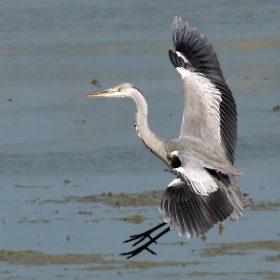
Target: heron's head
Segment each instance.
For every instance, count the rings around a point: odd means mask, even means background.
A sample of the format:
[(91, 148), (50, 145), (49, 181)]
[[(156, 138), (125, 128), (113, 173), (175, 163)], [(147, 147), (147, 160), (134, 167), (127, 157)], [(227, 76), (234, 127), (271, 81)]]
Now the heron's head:
[(129, 83), (123, 83), (123, 84), (116, 86), (116, 87), (101, 91), (92, 93), (85, 95), (88, 97), (132, 97), (133, 99), (134, 94), (141, 93), (141, 91), (133, 85)]

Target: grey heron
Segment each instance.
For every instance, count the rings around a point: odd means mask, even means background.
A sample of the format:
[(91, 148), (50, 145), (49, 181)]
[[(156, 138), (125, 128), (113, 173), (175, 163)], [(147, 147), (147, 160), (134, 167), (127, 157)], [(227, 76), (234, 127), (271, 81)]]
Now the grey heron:
[[(145, 249), (154, 254), (148, 247), (160, 237), (170, 230), (178, 229), (180, 237), (184, 235), (189, 239), (203, 234), (215, 224), (228, 218), (236, 220), (241, 216), (245, 208), (249, 207), (249, 203), (236, 183), (236, 177), (243, 173), (234, 167), (234, 155), (237, 137), (237, 117), (236, 106), (233, 96), (224, 79), (217, 56), (212, 47), (204, 35), (200, 34), (197, 28), (192, 28), (180, 17), (175, 16), (172, 26), (172, 36), (174, 43), (175, 51), (169, 50), (169, 57), (172, 63), (181, 76), (183, 81), (185, 97), (185, 106), (183, 112), (183, 118), (179, 138), (168, 141), (161, 138), (150, 130), (147, 122), (148, 110), (146, 101), (140, 90), (130, 83), (125, 83), (106, 90), (85, 95), (89, 97), (129, 97), (134, 99), (137, 109), (135, 120), (135, 126), (137, 133), (146, 146), (157, 156), (166, 163), (170, 170), (176, 177), (168, 186), (165, 191), (159, 206), (159, 211), (163, 213), (165, 222), (141, 234), (133, 235), (126, 242), (139, 240), (133, 246), (149, 238), (147, 243), (133, 251), (121, 254), (131, 258)], [(151, 238), (151, 233), (168, 223), (168, 227), (156, 236)]]

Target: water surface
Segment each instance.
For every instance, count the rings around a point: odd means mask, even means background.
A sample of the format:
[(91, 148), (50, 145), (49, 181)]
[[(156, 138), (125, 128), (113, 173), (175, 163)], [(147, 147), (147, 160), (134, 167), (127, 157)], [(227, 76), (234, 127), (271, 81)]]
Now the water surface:
[[(1, 240), (0, 245), (1, 279), (87, 279), (95, 277), (99, 279), (164, 278), (191, 277), (197, 279), (279, 279), (279, 238), (280, 231), (279, 222), (280, 114), (271, 108), (280, 103), (280, 71), (279, 1), (252, 1), (244, 3), (233, 1), (198, 2), (186, 1), (142, 1), (133, 5), (128, 1), (78, 1), (7, 1), (0, 4), (0, 70), (0, 132)], [(84, 94), (126, 82), (132, 82), (143, 91), (149, 105), (149, 121), (151, 129), (166, 139), (175, 138), (179, 132), (183, 107), (183, 88), (180, 77), (169, 62), (167, 52), (172, 46), (170, 27), (175, 14), (185, 16), (192, 26), (197, 26), (212, 42), (218, 54), (225, 78), (235, 97), (238, 110), (238, 144), (236, 154), (236, 166), (244, 171), (238, 182), (254, 205), (238, 222), (225, 221), (223, 233), (217, 224), (204, 238), (190, 240), (179, 238), (176, 232), (169, 233), (151, 247), (159, 255), (153, 256), (146, 251), (128, 262), (117, 254), (131, 249), (130, 245), (121, 243), (130, 235), (141, 232), (162, 221), (162, 216), (157, 209), (161, 193), (174, 177), (165, 171), (165, 165), (144, 147), (134, 130), (133, 123), (136, 107), (131, 99), (85, 99)], [(137, 214), (139, 223), (133, 223)], [(97, 85), (90, 83), (95, 78)]]

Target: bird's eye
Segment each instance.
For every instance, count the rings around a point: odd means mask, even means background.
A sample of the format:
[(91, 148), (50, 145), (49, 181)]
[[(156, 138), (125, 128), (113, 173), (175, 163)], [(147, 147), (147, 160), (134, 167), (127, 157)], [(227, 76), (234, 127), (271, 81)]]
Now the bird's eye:
[(120, 86), (117, 90), (117, 92), (121, 92), (122, 90), (122, 88)]

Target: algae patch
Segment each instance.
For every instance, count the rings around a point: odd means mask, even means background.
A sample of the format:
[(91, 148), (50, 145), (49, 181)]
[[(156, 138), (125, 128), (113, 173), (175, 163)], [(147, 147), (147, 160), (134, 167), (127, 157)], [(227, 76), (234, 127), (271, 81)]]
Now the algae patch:
[(259, 211), (276, 211), (280, 209), (280, 201), (274, 202), (262, 202), (262, 201), (257, 203), (253, 203), (251, 200), (252, 210)]
[[(118, 263), (119, 265), (114, 267), (113, 265), (109, 266), (110, 270), (114, 269), (119, 270), (119, 269), (126, 270), (139, 270), (152, 269), (156, 268), (169, 266), (178, 267), (186, 267), (190, 265), (198, 265), (198, 263), (194, 262), (176, 262), (166, 261), (162, 262), (144, 261), (119, 261)], [(97, 266), (92, 266), (94, 267), (89, 267), (83, 270), (91, 270), (89, 271), (96, 270), (104, 270), (103, 267)]]
[(137, 215), (131, 215), (133, 216), (128, 216), (122, 219), (124, 220), (124, 221), (136, 224), (142, 223), (145, 219), (143, 216)]
[(71, 254), (57, 255), (43, 254), (42, 252), (32, 251), (17, 251), (19, 252), (12, 251), (0, 250), (0, 262), (6, 262), (10, 264), (17, 264), (30, 266), (61, 265), (75, 265), (92, 264), (88, 267), (84, 268), (81, 267), (82, 270), (95, 271), (114, 270), (118, 271), (121, 269), (125, 269), (129, 270), (134, 269), (148, 269), (160, 267), (171, 266), (176, 266), (185, 267), (189, 265), (197, 265), (200, 263), (194, 262), (189, 263), (187, 262), (168, 262), (136, 261), (132, 261), (108, 259), (107, 258), (113, 255), (91, 254)]
[(269, 271), (258, 271), (256, 272), (246, 272), (245, 275), (251, 275), (260, 276), (264, 276), (266, 280), (267, 279), (271, 280), (276, 279), (280, 279), (280, 273)]
[(137, 207), (142, 206), (157, 206), (162, 198), (164, 191), (160, 190), (158, 191), (152, 191), (140, 193), (126, 193), (114, 194), (110, 192), (108, 193), (103, 193), (99, 195), (93, 195), (81, 197), (76, 196), (72, 196), (66, 197), (61, 200), (55, 200), (57, 199), (51, 200), (52, 199), (45, 200), (40, 202), (40, 204), (51, 203), (64, 203), (71, 202), (94, 203), (103, 203), (110, 206), (119, 208), (120, 207), (124, 207), (133, 206)]
[(15, 187), (18, 188), (22, 188), (26, 189), (33, 188), (51, 188), (51, 186), (46, 186), (48, 185), (44, 186), (30, 185), (24, 185), (16, 184)]
[(48, 265), (70, 265), (79, 264), (92, 263), (105, 264), (109, 262), (105, 260), (101, 254), (88, 254), (90, 255), (82, 254), (72, 254), (56, 255), (44, 254), (40, 252), (34, 251), (12, 251), (0, 250), (0, 262), (7, 262), (11, 264), (16, 264), (35, 265), (39, 266)]
[[(280, 254), (279, 254), (275, 256), (267, 256), (265, 259), (268, 261), (280, 262)], [(279, 278), (280, 280), (280, 277)]]
[(226, 243), (228, 244), (223, 243), (216, 246), (204, 248), (202, 251), (202, 257), (211, 257), (221, 255), (240, 255), (251, 254), (250, 250), (267, 250), (280, 251), (280, 241), (276, 240), (278, 241), (264, 241), (246, 242), (242, 242), (234, 244), (235, 243)]
[(200, 272), (192, 272), (188, 274), (188, 276), (193, 277), (199, 277), (214, 276), (225, 276), (225, 277), (229, 276), (229, 274), (224, 272), (218, 273), (201, 272)]

